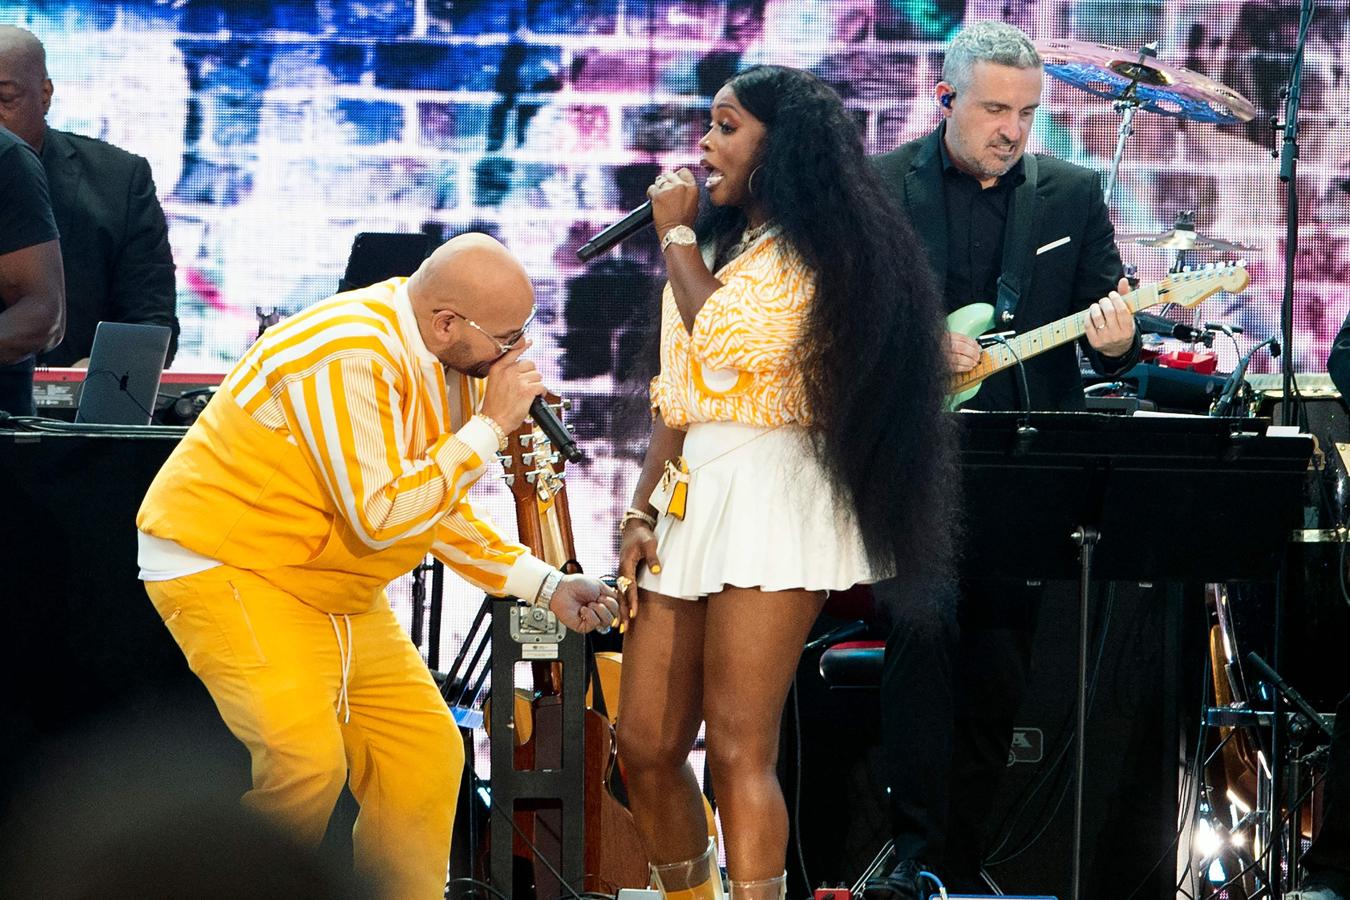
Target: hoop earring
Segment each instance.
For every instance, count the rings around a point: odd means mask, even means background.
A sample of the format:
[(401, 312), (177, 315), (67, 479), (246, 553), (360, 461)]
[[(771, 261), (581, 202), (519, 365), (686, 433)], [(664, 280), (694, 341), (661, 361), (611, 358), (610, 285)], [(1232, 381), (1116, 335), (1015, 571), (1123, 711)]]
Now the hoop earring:
[(754, 176), (759, 173), (763, 167), (763, 165), (759, 163), (752, 171), (747, 180), (747, 192), (752, 196), (756, 196), (756, 192), (753, 185)]

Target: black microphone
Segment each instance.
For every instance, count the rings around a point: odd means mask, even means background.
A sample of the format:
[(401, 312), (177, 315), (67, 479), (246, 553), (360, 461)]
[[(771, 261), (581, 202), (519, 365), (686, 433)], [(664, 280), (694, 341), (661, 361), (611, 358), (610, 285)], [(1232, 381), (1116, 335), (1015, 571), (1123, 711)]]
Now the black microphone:
[(1247, 654), (1246, 661), (1257, 670), (1260, 677), (1286, 697), (1290, 702), (1308, 721), (1312, 726), (1321, 730), (1329, 738), (1333, 737), (1332, 730), (1306, 699), (1261, 657), (1253, 651)]
[(653, 213), (651, 201), (648, 200), (618, 221), (602, 230), (579, 248), (577, 254), (579, 260), (585, 262), (606, 251), (652, 223)]
[(1196, 343), (1206, 340), (1206, 333), (1189, 325), (1162, 317), (1145, 313), (1136, 313), (1134, 317), (1136, 321), (1138, 329), (1141, 334), (1152, 334), (1175, 338), (1184, 342)]
[(1281, 349), (1277, 336), (1272, 336), (1253, 347), (1245, 354), (1240, 357), (1238, 363), (1225, 384), (1224, 390), (1215, 404), (1211, 414), (1220, 417), (1233, 415), (1236, 410), (1233, 409), (1240, 386), (1245, 382), (1245, 374), (1252, 358), (1259, 349), (1269, 346), (1272, 359), (1279, 356)]
[(536, 397), (532, 403), (529, 412), (531, 417), (541, 429), (553, 447), (557, 449), (568, 462), (576, 463), (584, 459), (584, 454), (578, 447), (571, 434), (549, 406), (543, 397)]

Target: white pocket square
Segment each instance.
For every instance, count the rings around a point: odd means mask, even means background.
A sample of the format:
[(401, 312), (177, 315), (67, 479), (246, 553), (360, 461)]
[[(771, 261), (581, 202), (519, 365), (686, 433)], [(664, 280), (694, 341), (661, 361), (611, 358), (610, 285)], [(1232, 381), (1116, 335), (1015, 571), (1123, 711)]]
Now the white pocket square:
[(1070, 242), (1071, 237), (1067, 235), (1040, 247), (1036, 251), (1036, 255), (1040, 255), (1044, 253), (1057, 248)]

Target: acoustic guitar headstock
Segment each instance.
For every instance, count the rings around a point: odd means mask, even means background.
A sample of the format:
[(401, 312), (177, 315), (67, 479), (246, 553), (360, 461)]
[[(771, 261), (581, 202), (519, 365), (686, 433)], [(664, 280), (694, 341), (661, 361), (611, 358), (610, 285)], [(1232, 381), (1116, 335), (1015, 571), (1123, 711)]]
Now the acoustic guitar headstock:
[[(503, 478), (518, 503), (529, 500), (547, 504), (561, 489), (565, 478), (565, 461), (544, 432), (532, 419), (527, 419), (523, 425), (509, 436), (507, 450), (498, 455), (505, 472)], [(560, 417), (569, 404), (553, 394), (546, 394), (546, 401)]]

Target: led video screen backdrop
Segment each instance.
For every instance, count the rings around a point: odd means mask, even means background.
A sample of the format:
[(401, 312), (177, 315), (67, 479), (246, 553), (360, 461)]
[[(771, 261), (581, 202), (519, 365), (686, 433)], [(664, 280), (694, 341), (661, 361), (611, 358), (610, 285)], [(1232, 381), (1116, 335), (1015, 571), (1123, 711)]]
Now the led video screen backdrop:
[[(111, 141), (150, 159), (171, 230), (183, 331), (176, 369), (225, 370), (256, 336), (258, 308), (290, 314), (334, 291), (356, 232), (427, 231), (440, 239), (470, 228), (494, 233), (524, 260), (536, 284), (540, 309), (533, 354), (555, 389), (575, 399), (574, 422), (590, 461), (568, 473), (580, 562), (593, 573), (613, 566), (616, 521), (631, 492), (645, 432), (644, 371), (633, 363), (660, 268), (654, 241), (647, 236), (586, 267), (574, 252), (587, 236), (639, 203), (656, 172), (696, 162), (710, 96), (728, 75), (758, 61), (809, 67), (839, 89), (875, 152), (928, 132), (938, 120), (930, 89), (939, 77), (944, 42), (965, 22), (1003, 18), (1038, 38), (1061, 37), (1127, 47), (1157, 40), (1161, 58), (1221, 81), (1255, 102), (1259, 115), (1247, 125), (1219, 127), (1140, 113), (1112, 206), (1118, 232), (1164, 232), (1181, 210), (1193, 210), (1201, 233), (1251, 245), (1252, 287), (1240, 297), (1212, 300), (1181, 319), (1241, 323), (1243, 347), (1277, 331), (1285, 224), (1269, 117), (1277, 113), (1296, 34), (1298, 5), (1288, 0), (348, 0), (5, 0), (0, 22), (23, 25), (44, 39), (55, 89), (51, 124)], [(1300, 179), (1303, 227), (1298, 265), (1295, 360), (1301, 371), (1321, 370), (1332, 337), (1350, 306), (1350, 66), (1346, 0), (1322, 0), (1307, 46)], [(1119, 119), (1109, 103), (1051, 79), (1032, 145), (1106, 173)], [(1166, 253), (1122, 243), (1122, 253), (1148, 282), (1164, 274), (1173, 259)], [(452, 586), (449, 643), (477, 605), (471, 592)], [(500, 487), (484, 487), (494, 518), (510, 531), (511, 507)], [(1230, 368), (1237, 350), (1223, 341), (1219, 365)], [(1261, 356), (1252, 371), (1272, 368)]]

